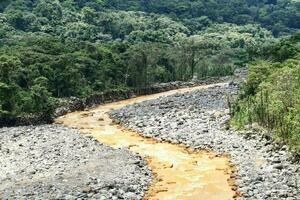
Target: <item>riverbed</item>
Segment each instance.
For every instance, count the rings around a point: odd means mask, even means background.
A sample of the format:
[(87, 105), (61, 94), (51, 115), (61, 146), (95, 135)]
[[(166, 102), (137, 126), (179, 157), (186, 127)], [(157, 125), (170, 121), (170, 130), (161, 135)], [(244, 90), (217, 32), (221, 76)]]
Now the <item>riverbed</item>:
[(127, 148), (146, 158), (148, 165), (154, 176), (154, 178), (147, 193), (145, 194), (144, 199), (180, 199), (184, 200), (197, 199), (232, 199), (237, 194), (234, 190), (234, 180), (230, 176), (234, 170), (233, 166), (229, 162), (229, 158), (209, 151), (200, 151), (189, 148), (184, 145), (173, 144), (144, 137), (136, 132), (115, 124), (108, 114), (112, 110), (120, 108), (124, 106), (149, 100), (176, 94), (190, 92), (195, 90), (224, 85), (222, 84), (215, 84), (190, 88), (174, 90), (157, 94), (142, 96), (117, 102), (101, 105), (89, 110), (71, 113), (57, 119), (56, 123), (62, 124), (79, 129), (82, 133), (90, 135), (95, 138), (100, 142), (116, 148)]

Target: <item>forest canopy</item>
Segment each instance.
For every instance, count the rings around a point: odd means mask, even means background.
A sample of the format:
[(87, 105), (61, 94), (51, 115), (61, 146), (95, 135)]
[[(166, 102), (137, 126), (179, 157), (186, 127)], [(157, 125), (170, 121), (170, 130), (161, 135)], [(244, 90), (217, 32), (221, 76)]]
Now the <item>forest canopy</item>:
[(200, 79), (208, 77), (230, 75), (236, 67), (244, 67), (250, 61), (255, 59), (269, 48), (269, 46), (278, 43), (277, 38), (293, 33), (300, 28), (300, 1), (286, 0), (266, 0), (262, 1), (246, 0), (168, 0), (164, 1), (152, 0), (22, 0), (1, 0), (0, 8), (0, 118), (12, 118), (29, 114), (38, 115), (47, 113), (51, 116), (57, 99), (65, 97), (86, 97), (94, 93), (127, 88), (137, 88), (146, 87), (154, 83), (167, 82), (178, 80), (186, 81), (196, 78)]

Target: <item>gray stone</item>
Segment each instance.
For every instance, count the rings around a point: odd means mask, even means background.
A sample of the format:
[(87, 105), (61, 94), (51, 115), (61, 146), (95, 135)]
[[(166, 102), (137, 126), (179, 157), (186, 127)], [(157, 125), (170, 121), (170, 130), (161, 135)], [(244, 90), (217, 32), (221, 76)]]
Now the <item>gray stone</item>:
[[(120, 190), (125, 190), (129, 188), (138, 197), (142, 197), (148, 186), (151, 179), (151, 173), (147, 167), (145, 161), (139, 156), (125, 149), (114, 149), (98, 142), (94, 139), (90, 137), (86, 137), (75, 130), (59, 125), (46, 125), (42, 126), (37, 126), (9, 128), (4, 128), (0, 129), (0, 146), (6, 146), (10, 153), (8, 155), (7, 150), (0, 150), (0, 199), (101, 199), (105, 200), (110, 199)], [(18, 132), (16, 141), (15, 139)]]
[[(228, 107), (225, 96), (230, 95), (234, 98), (237, 93), (238, 85), (226, 83), (219, 86), (213, 86), (183, 94), (178, 94), (127, 106), (109, 113), (113, 118), (117, 119), (124, 125), (129, 128), (136, 130), (145, 136), (174, 143), (179, 142), (191, 147), (212, 150), (218, 153), (224, 154), (229, 154), (237, 169), (237, 185), (245, 195), (242, 199), (280, 199), (279, 195), (279, 191), (290, 191), (296, 199), (300, 199), (300, 184), (290, 184), (300, 180), (299, 170), (296, 170), (297, 163), (288, 162), (288, 155), (286, 147), (276, 147), (268, 137), (263, 137), (264, 130), (257, 125), (249, 126), (247, 130), (242, 133), (230, 128), (226, 128), (226, 122), (230, 119)], [(142, 122), (144, 126), (140, 128), (136, 122)], [(152, 120), (162, 122), (156, 123), (153, 127)]]

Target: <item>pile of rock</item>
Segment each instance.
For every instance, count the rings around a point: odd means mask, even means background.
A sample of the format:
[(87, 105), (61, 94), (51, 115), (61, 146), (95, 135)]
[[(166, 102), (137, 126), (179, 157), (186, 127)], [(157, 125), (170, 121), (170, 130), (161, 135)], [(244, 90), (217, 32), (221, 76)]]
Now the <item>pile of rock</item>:
[(84, 136), (74, 130), (58, 125), (45, 125), (47, 126), (8, 128), (0, 128), (0, 199), (84, 199), (88, 198), (97, 199), (128, 199), (132, 200), (141, 199), (151, 180), (151, 173), (147, 167), (145, 161), (137, 155), (127, 150), (121, 149), (116, 150), (102, 144), (89, 137)]
[(232, 175), (236, 178), (237, 186), (243, 195), (242, 199), (300, 199), (300, 164), (290, 162), (291, 156), (286, 147), (280, 147), (273, 143), (257, 131), (250, 130), (243, 134), (234, 130), (225, 130), (225, 124), (230, 118), (226, 97), (232, 95), (236, 95), (238, 90), (237, 84), (231, 82), (222, 86), (217, 86), (206, 89), (197, 90), (189, 93), (174, 95), (127, 106), (111, 112), (111, 116), (117, 121), (132, 129), (136, 130), (147, 137), (153, 137), (159, 140), (169, 141), (173, 143), (182, 143), (194, 148), (207, 149), (220, 153), (224, 153), (231, 156), (231, 161), (237, 166), (237, 174)]

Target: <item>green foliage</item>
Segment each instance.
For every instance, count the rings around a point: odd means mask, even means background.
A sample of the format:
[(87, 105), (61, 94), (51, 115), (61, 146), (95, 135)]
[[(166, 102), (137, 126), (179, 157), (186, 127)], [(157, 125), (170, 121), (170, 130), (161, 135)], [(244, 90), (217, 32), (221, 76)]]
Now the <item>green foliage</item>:
[(1, 82), (0, 83), (0, 95), (1, 99), (0, 104), (0, 117), (10, 117), (15, 115), (16, 105), (16, 93), (17, 95), (16, 86), (14, 85), (9, 85), (5, 83)]
[[(244, 90), (239, 101), (233, 108), (233, 117), (232, 124), (242, 127), (242, 126), (256, 122), (263, 126), (268, 128), (276, 133), (275, 138), (283, 140), (292, 147), (300, 151), (300, 130), (299, 126), (300, 122), (300, 101), (299, 97), (300, 93), (300, 73), (299, 46), (300, 42), (299, 37), (299, 33), (298, 33), (291, 37), (283, 39), (276, 45), (271, 47), (267, 57), (270, 61), (260, 61), (255, 63), (250, 66), (246, 84), (245, 83)], [(287, 47), (292, 50), (285, 52), (282, 51)]]
[(106, 5), (113, 9), (143, 11), (152, 13), (165, 14), (175, 19), (178, 18), (184, 20), (192, 30), (198, 30), (199, 26), (195, 24), (195, 19), (205, 16), (210, 20), (222, 23), (222, 22), (233, 23), (241, 25), (259, 23), (270, 30), (276, 36), (284, 34), (300, 28), (300, 2), (292, 0), (265, 1), (241, 0), (228, 1), (220, 0), (209, 0), (211, 1), (203, 0), (167, 0), (163, 1), (157, 0), (147, 1), (133, 0), (129, 1), (117, 0), (105, 0)]
[[(258, 56), (265, 57), (276, 54), (264, 48), (269, 44), (274, 44), (274, 39), (270, 30), (276, 35), (283, 35), (292, 32), (299, 27), (299, 4), (293, 1), (286, 4), (281, 1), (247, 1), (243, 0), (227, 1), (213, 0), (209, 1), (199, 0), (193, 1), (187, 0), (147, 1), (133, 0), (127, 1), (115, 0), (111, 1), (100, 0), (3, 0), (0, 3), (0, 70), (1, 96), (0, 103), (1, 117), (13, 117), (25, 115), (41, 115), (47, 113), (51, 116), (56, 98), (76, 96), (85, 97), (93, 93), (131, 87), (137, 88), (146, 87), (155, 83), (182, 80), (186, 81), (195, 78), (201, 79), (206, 77), (230, 75), (236, 67), (245, 65)], [(280, 45), (273, 49), (277, 53), (275, 57), (280, 61), (297, 54), (297, 47)]]
[(270, 63), (269, 63), (265, 61), (258, 61), (250, 65), (248, 73), (247, 82), (248, 83), (244, 86), (245, 94), (248, 95), (253, 95), (257, 93), (258, 86), (265, 80), (266, 80), (270, 73), (270, 67), (271, 69)]

